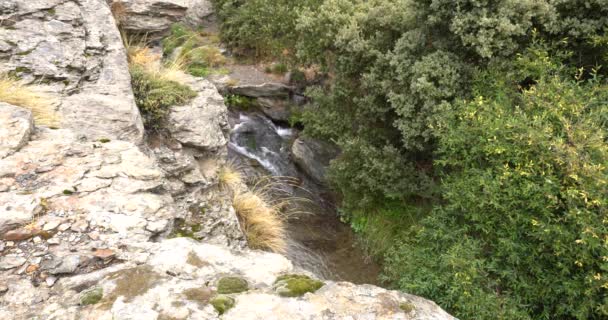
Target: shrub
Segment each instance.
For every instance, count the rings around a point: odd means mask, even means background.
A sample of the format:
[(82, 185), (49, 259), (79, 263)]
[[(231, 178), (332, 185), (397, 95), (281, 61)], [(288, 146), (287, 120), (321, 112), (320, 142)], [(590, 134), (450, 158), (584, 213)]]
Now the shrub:
[(132, 65), (130, 69), (132, 80), (132, 85), (136, 103), (142, 113), (144, 124), (146, 128), (157, 129), (161, 126), (164, 119), (168, 112), (168, 108), (175, 105), (184, 105), (198, 94), (189, 87), (172, 80), (167, 80), (156, 76), (142, 66), (138, 65)]
[(36, 124), (54, 127), (58, 126), (60, 119), (59, 117), (53, 108), (53, 99), (49, 97), (40, 90), (32, 86), (28, 86), (19, 81), (4, 74), (0, 74), (0, 101), (3, 102), (31, 110), (33, 116)]
[(391, 249), (387, 259), (388, 278), (397, 279), (401, 289), (433, 299), (459, 317), (481, 319), (604, 319), (608, 314), (608, 305), (606, 301), (608, 251), (605, 240), (608, 236), (605, 217), (608, 207), (608, 147), (606, 143), (608, 124), (608, 86), (596, 77), (583, 81), (561, 75), (569, 69), (555, 62), (546, 52), (534, 48), (517, 60), (521, 70), (537, 69), (543, 71), (534, 79), (535, 85), (519, 94), (512, 80), (500, 75), (509, 74), (508, 70), (490, 70), (482, 73), (474, 90), (478, 95), (477, 99), (457, 102), (451, 117), (443, 124), (444, 131), (437, 153), (437, 165), (444, 171), (442, 191), (445, 203), (437, 208), (417, 227), (411, 228), (411, 236)]

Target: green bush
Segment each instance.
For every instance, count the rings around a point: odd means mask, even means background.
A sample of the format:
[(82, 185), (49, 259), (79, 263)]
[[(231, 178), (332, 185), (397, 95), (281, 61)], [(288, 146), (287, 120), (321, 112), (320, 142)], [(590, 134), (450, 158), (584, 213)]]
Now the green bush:
[(162, 123), (168, 111), (168, 108), (175, 105), (181, 105), (185, 104), (196, 96), (196, 92), (191, 89), (187, 86), (176, 82), (167, 80), (158, 75), (148, 71), (141, 66), (133, 65), (130, 69), (133, 90), (136, 104), (142, 113), (145, 127), (151, 129), (156, 129), (162, 127)]
[(439, 144), (436, 163), (442, 170), (442, 194), (445, 201), (417, 226), (411, 229), (411, 236), (391, 249), (387, 257), (387, 278), (397, 279), (401, 289), (433, 299), (456, 315), (465, 319), (601, 319), (608, 317), (608, 277), (605, 273), (608, 267), (608, 228), (605, 217), (608, 209), (608, 86), (598, 78), (582, 81), (561, 75), (569, 69), (558, 64), (543, 50), (533, 49), (517, 60), (522, 70), (543, 69), (531, 88), (518, 94), (512, 80), (503, 76), (508, 70), (490, 70), (482, 73), (474, 89), (478, 96), (470, 101), (459, 101), (443, 127), (442, 138)]

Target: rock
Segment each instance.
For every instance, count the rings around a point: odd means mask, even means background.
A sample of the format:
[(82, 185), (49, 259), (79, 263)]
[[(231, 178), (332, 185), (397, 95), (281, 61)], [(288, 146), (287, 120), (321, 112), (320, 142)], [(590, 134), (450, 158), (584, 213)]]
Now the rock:
[(232, 297), (225, 295), (221, 294), (212, 298), (210, 302), (218, 313), (221, 315), (231, 308), (235, 306), (235, 301)]
[(98, 303), (103, 297), (103, 289), (101, 288), (93, 288), (82, 293), (80, 299), (80, 305), (87, 306), (85, 305), (90, 305)]
[(288, 100), (279, 98), (269, 98), (263, 97), (257, 99), (257, 102), (260, 107), (261, 111), (271, 119), (275, 121), (285, 122), (289, 121), (291, 114), (291, 105)]
[[(187, 0), (157, 0), (153, 1), (145, 0), (113, 0), (115, 11), (120, 11), (120, 25), (127, 33), (147, 35), (148, 39), (156, 39), (169, 29), (171, 25), (185, 17), (191, 2), (197, 3), (199, 1)], [(199, 8), (200, 11), (193, 9), (190, 12), (190, 16), (193, 20), (197, 18), (199, 14), (203, 14), (204, 8)]]
[(225, 294), (238, 293), (243, 292), (248, 290), (248, 282), (244, 279), (240, 277), (223, 277), (219, 279), (217, 286), (217, 292), (221, 294)]
[(89, 225), (87, 221), (83, 219), (81, 219), (72, 224), (70, 229), (73, 231), (82, 233), (86, 232)]
[[(51, 231), (56, 229), (61, 224), (61, 220), (57, 219), (54, 219), (50, 221), (46, 223), (45, 223), (42, 229), (45, 231)], [(64, 229), (63, 231), (65, 231)]]
[(28, 110), (5, 103), (0, 102), (0, 159), (4, 158), (9, 155), (17, 151), (27, 143), (34, 128), (32, 113)]
[(246, 96), (254, 98), (269, 97), (276, 97), (287, 98), (294, 88), (280, 83), (266, 83), (258, 85), (240, 85), (234, 86), (229, 88), (229, 91), (233, 94)]
[(168, 117), (168, 128), (173, 138), (185, 146), (187, 146), (207, 151), (216, 151), (225, 147), (227, 141), (228, 129), (227, 110), (222, 98), (211, 83), (203, 79), (199, 79), (192, 77), (188, 77), (187, 84), (198, 93), (197, 97), (187, 104), (182, 106), (175, 106), (171, 108)]
[(52, 274), (69, 274), (74, 273), (77, 269), (81, 261), (81, 259), (79, 255), (69, 255), (65, 257), (64, 257), (58, 266), (48, 271)]
[(6, 270), (16, 268), (21, 266), (28, 260), (24, 258), (25, 257), (14, 255), (6, 255), (0, 259), (0, 270)]
[(103, 260), (105, 260), (113, 258), (115, 256), (115, 252), (113, 250), (109, 249), (96, 249), (93, 254), (94, 256)]
[(335, 158), (339, 155), (339, 149), (333, 144), (315, 139), (306, 137), (300, 137), (294, 141), (291, 150), (294, 161), (304, 172), (316, 181), (320, 183), (326, 183), (326, 170), (331, 160)]
[(161, 233), (167, 230), (168, 225), (168, 221), (166, 220), (160, 220), (158, 221), (149, 221), (146, 226), (146, 230), (147, 230), (155, 234)]
[(52, 287), (56, 282), (57, 281), (57, 277), (53, 276), (47, 276), (47, 279), (46, 277), (45, 282), (48, 287)]
[[(41, 212), (42, 208), (39, 201), (34, 197), (27, 195), (21, 195), (10, 192), (8, 193), (0, 193), (0, 237), (5, 238), (4, 234), (8, 231), (15, 228), (28, 223), (32, 220), (35, 215)], [(0, 168), (2, 168), (2, 160), (0, 160)], [(7, 165), (6, 169), (11, 169)]]
[(189, 7), (186, 13), (185, 21), (192, 26), (197, 27), (205, 24), (213, 14), (214, 12), (212, 1), (208, 0), (191, 0)]
[(288, 275), (283, 275), (277, 278), (274, 287), (275, 291), (281, 296), (286, 297), (298, 297), (310, 292), (315, 292), (325, 284), (320, 281), (311, 278), (305, 275), (290, 274)]
[(48, 99), (58, 110), (57, 114), (61, 127), (71, 129), (78, 134), (91, 140), (103, 138), (113, 139), (118, 138), (140, 143), (143, 136), (143, 124), (132, 93), (124, 46), (106, 1), (102, 0), (62, 1), (54, 0), (24, 1), (18, 0), (4, 0), (3, 3), (15, 4), (16, 12), (6, 15), (0, 15), (0, 20), (12, 20), (11, 28), (4, 28), (0, 36), (0, 43), (7, 44), (2, 53), (6, 59), (0, 67), (0, 72), (14, 72), (26, 82), (42, 83), (40, 88), (49, 95)]
[(4, 234), (3, 239), (9, 241), (20, 241), (28, 239), (36, 235), (37, 231), (36, 229), (30, 228), (18, 228), (20, 229), (15, 229), (7, 232)]

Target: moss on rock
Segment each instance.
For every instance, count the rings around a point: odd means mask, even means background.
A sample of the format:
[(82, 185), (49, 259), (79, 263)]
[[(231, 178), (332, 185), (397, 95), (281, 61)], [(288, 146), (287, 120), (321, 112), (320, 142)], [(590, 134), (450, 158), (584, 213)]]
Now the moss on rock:
[(234, 306), (235, 302), (235, 301), (232, 297), (225, 295), (221, 294), (214, 297), (210, 300), (210, 302), (218, 313), (221, 315)]
[(309, 277), (305, 275), (289, 274), (278, 277), (276, 281), (274, 286), (275, 290), (280, 296), (287, 297), (298, 297), (303, 295), (309, 292), (315, 292), (325, 284), (318, 280)]
[(219, 279), (217, 286), (218, 293), (223, 294), (238, 293), (243, 292), (248, 290), (248, 283), (245, 279), (238, 277), (224, 277)]
[(83, 292), (83, 293), (80, 299), (80, 304), (83, 305), (90, 305), (98, 303), (103, 297), (103, 289), (99, 287)]

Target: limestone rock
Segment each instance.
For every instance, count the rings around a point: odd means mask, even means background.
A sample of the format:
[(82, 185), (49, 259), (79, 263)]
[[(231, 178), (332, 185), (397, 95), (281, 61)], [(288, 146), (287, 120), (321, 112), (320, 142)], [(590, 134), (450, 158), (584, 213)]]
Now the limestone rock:
[[(0, 193), (0, 238), (8, 231), (30, 222), (36, 214), (42, 210), (39, 200), (30, 196), (11, 193)], [(0, 166), (2, 166), (2, 160), (0, 160)]]
[(272, 98), (262, 97), (257, 100), (259, 106), (262, 112), (270, 118), (275, 121), (288, 122), (291, 114), (291, 105), (288, 100), (279, 98)]
[(0, 58), (3, 62), (0, 66), (0, 72), (12, 72), (27, 82), (44, 83), (41, 87), (58, 106), (58, 114), (63, 128), (70, 128), (75, 132), (91, 140), (103, 138), (117, 138), (137, 142), (141, 141), (143, 134), (143, 125), (132, 94), (125, 50), (117, 28), (105, 0), (81, 0), (77, 1), (49, 0), (23, 1), (19, 0), (6, 0), (2, 3), (13, 9), (0, 11), (0, 20), (7, 22), (0, 34), (0, 44), (6, 44), (0, 52)]
[(0, 102), (0, 159), (1, 159), (17, 151), (27, 143), (34, 128), (33, 120), (31, 112), (25, 109), (8, 104)]
[[(119, 0), (114, 0), (112, 5), (119, 14), (120, 24), (123, 29), (128, 33), (145, 34), (154, 38), (158, 36), (169, 29), (172, 24), (180, 20), (185, 16), (190, 4), (194, 0)], [(199, 13), (192, 9), (191, 14), (193, 18)]]
[(184, 145), (202, 150), (215, 151), (226, 146), (227, 140), (226, 138), (228, 129), (227, 111), (222, 98), (212, 84), (206, 80), (189, 77), (188, 85), (198, 93), (197, 97), (187, 104), (183, 106), (174, 106), (169, 113), (168, 118), (168, 128), (171, 133), (172, 137)]
[(307, 174), (316, 181), (320, 183), (325, 183), (325, 174), (331, 160), (338, 156), (339, 150), (336, 146), (330, 143), (306, 137), (301, 137), (296, 139), (291, 147), (292, 155), (296, 164)]

